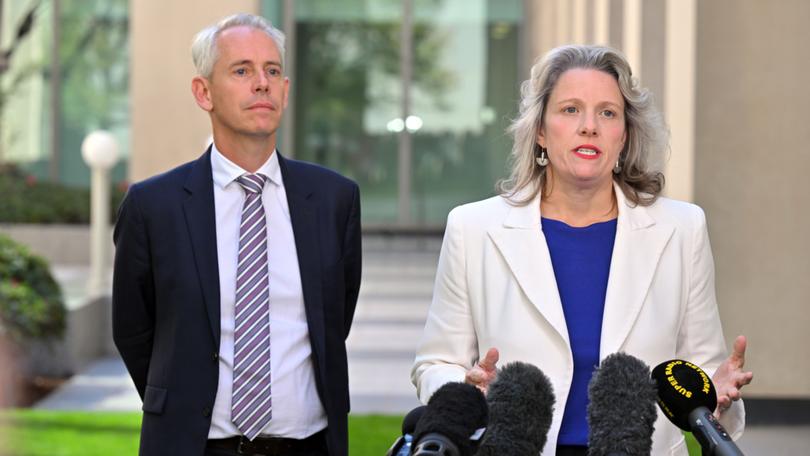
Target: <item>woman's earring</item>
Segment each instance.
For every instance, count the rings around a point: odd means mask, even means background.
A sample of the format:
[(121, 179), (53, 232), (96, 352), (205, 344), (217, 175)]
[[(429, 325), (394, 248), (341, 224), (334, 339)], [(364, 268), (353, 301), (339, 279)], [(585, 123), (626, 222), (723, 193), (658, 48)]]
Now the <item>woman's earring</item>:
[(539, 166), (544, 167), (548, 165), (549, 161), (547, 155), (547, 151), (545, 147), (540, 146), (540, 152), (538, 157), (536, 157), (536, 161)]
[(622, 164), (624, 156), (625, 155), (621, 154), (620, 155), (617, 159), (616, 163), (613, 169), (613, 173), (617, 175), (621, 173), (623, 167)]

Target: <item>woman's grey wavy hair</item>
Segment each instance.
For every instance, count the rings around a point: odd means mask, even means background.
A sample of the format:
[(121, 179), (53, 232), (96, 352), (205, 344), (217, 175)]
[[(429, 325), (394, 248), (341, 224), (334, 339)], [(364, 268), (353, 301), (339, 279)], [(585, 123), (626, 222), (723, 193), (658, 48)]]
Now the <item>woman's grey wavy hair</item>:
[(626, 143), (620, 155), (621, 172), (612, 176), (628, 200), (643, 206), (652, 204), (661, 193), (664, 186), (664, 176), (653, 164), (653, 160), (662, 157), (667, 150), (669, 135), (660, 114), (653, 104), (652, 95), (647, 89), (639, 87), (637, 80), (633, 79), (629, 64), (621, 53), (608, 47), (588, 45), (566, 45), (554, 49), (532, 66), (530, 79), (521, 85), (521, 99), (518, 116), (507, 129), (514, 139), (511, 155), (511, 175), (498, 183), (498, 191), (514, 205), (526, 205), (537, 197), (538, 192), (545, 194), (546, 166), (538, 166), (536, 159), (540, 150), (537, 139), (544, 117), (546, 106), (552, 91), (562, 74), (569, 69), (579, 68), (600, 70), (616, 78), (625, 103)]
[(201, 30), (194, 38), (192, 44), (192, 59), (198, 74), (203, 77), (210, 78), (212, 74), (214, 65), (218, 57), (217, 38), (222, 31), (233, 27), (246, 26), (266, 33), (274, 42), (278, 50), (281, 61), (282, 69), (284, 68), (285, 54), (285, 34), (275, 27), (266, 19), (260, 16), (246, 13), (237, 13), (221, 20), (216, 24)]

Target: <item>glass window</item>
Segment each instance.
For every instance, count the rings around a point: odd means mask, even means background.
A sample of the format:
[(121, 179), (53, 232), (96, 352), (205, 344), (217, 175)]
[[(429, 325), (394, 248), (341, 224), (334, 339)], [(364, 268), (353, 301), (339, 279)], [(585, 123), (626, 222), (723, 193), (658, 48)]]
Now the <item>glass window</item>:
[[(33, 6), (38, 5), (32, 29), (15, 53), (10, 69), (3, 75), (3, 111), (0, 123), (0, 161), (16, 163), (34, 175), (44, 179), (53, 177), (67, 185), (89, 186), (89, 170), (81, 157), (80, 147), (83, 139), (93, 129), (107, 129), (117, 136), (123, 158), (113, 170), (113, 181), (125, 179), (126, 158), (129, 154), (129, 112), (128, 89), (129, 67), (128, 0), (84, 0), (80, 1), (37, 2), (33, 1), (3, 2), (2, 42), (5, 49), (22, 18)], [(58, 90), (56, 99), (52, 99), (51, 84), (54, 70), (58, 70)], [(52, 130), (53, 109), (58, 111), (57, 132)], [(56, 133), (56, 163), (50, 161), (53, 154), (53, 133)], [(59, 3), (58, 20), (55, 27), (54, 6)], [(58, 33), (58, 49), (53, 49), (54, 33)], [(58, 59), (58, 69), (53, 66), (54, 59)], [(52, 176), (52, 165), (56, 173)]]
[[(334, 2), (314, 0), (301, 0), (287, 3), (294, 5), (295, 32), (288, 51), (295, 54), (295, 66), (292, 86), (294, 101), (294, 154), (297, 158), (320, 163), (355, 179), (361, 185), (365, 226), (442, 226), (451, 207), (494, 194), (494, 183), (504, 175), (511, 142), (503, 132), (516, 111), (518, 92), (518, 51), (523, 2), (474, 0), (354, 1)], [(401, 174), (410, 180), (407, 186), (399, 182)], [(404, 200), (405, 214), (399, 207)], [(403, 175), (400, 165), (408, 168)]]
[(93, 130), (104, 129), (116, 135), (120, 146), (121, 159), (111, 173), (114, 182), (125, 179), (126, 163), (129, 156), (129, 21), (127, 0), (84, 0), (79, 2), (73, 1), (62, 1), (61, 35), (59, 52), (61, 60), (60, 145), (60, 177), (66, 184), (89, 185), (89, 169), (81, 158), (80, 147), (85, 136)]

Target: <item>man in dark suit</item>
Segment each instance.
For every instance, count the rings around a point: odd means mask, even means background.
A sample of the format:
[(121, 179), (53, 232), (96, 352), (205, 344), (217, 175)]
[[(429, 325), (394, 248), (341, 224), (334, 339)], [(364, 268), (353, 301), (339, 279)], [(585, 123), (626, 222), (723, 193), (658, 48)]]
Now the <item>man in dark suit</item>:
[(115, 343), (144, 402), (140, 451), (141, 455), (344, 455), (348, 454), (347, 417), (349, 408), (346, 342), (354, 312), (361, 274), (360, 195), (356, 183), (319, 166), (283, 158), (276, 149), (276, 133), (287, 101), (289, 81), (283, 74), (284, 35), (260, 17), (240, 13), (198, 33), (191, 50), (198, 73), (191, 83), (197, 104), (210, 114), (214, 142), (199, 159), (131, 186), (120, 209), (114, 233), (116, 248), (113, 293), (113, 330)]

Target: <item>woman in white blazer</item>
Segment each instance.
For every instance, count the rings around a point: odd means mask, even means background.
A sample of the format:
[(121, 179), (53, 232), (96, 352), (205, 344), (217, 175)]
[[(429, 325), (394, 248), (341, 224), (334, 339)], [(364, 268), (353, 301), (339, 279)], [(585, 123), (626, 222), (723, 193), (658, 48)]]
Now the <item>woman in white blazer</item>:
[[(553, 420), (543, 454), (585, 454), (587, 442), (573, 430), (582, 429), (585, 410), (566, 410), (569, 398), (582, 397), (582, 381), (588, 381), (598, 361), (615, 352), (626, 352), (653, 366), (672, 358), (684, 358), (704, 368), (713, 378), (718, 394), (720, 421), (735, 438), (743, 432), (744, 414), (739, 389), (751, 381), (752, 373), (743, 371), (745, 337), (738, 338), (728, 359), (715, 297), (713, 261), (703, 211), (694, 205), (660, 197), (664, 177), (650, 166), (651, 157), (665, 153), (667, 133), (647, 91), (638, 87), (624, 58), (612, 49), (594, 46), (566, 46), (553, 50), (532, 68), (531, 79), (523, 83), (520, 114), (511, 127), (514, 136), (512, 176), (500, 184), (501, 195), (455, 208), (449, 215), (437, 272), (433, 299), (411, 376), (423, 403), (442, 385), (456, 380), (474, 384), (484, 391), (497, 374), (496, 362), (525, 361), (540, 367), (552, 381), (556, 399)], [(682, 432), (661, 415), (655, 424), (652, 455), (687, 455)], [(590, 258), (590, 247), (568, 258), (572, 245), (559, 246), (552, 228), (575, 242), (595, 229), (604, 231), (597, 240), (603, 258)], [(605, 264), (602, 291), (582, 297), (577, 287), (602, 280), (589, 272), (594, 264)], [(596, 332), (584, 329), (582, 322), (596, 323)], [(562, 439), (561, 426), (574, 429)], [(590, 311), (582, 313), (582, 302)]]

